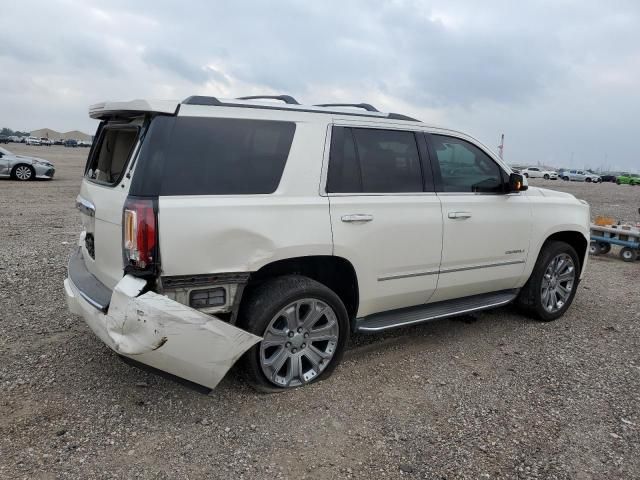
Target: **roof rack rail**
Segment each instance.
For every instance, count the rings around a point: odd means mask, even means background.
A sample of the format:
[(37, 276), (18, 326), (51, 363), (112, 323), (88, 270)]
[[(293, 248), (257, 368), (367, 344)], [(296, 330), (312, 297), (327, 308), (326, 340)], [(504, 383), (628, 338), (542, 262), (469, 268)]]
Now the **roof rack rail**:
[(330, 103), (326, 104), (317, 104), (313, 106), (326, 107), (348, 107), (361, 108), (367, 111), (374, 112), (379, 112), (379, 110), (374, 107), (370, 104), (366, 103), (350, 104), (352, 103)]
[(300, 105), (300, 104), (296, 99), (291, 96), (287, 95), (276, 95), (272, 96), (264, 95), (258, 95), (254, 96), (237, 97), (237, 99), (242, 100), (266, 99), (280, 100), (287, 104)]
[(201, 96), (197, 95), (195, 96), (191, 96), (187, 98), (182, 102), (183, 104), (192, 105), (218, 106), (225, 105), (215, 97), (209, 96)]
[[(347, 115), (365, 117), (388, 118), (388, 119), (419, 122), (417, 119), (402, 114), (394, 113), (384, 114), (371, 105), (366, 103), (354, 104), (339, 103), (314, 105), (314, 107), (353, 107), (365, 109), (367, 113), (324, 110), (309, 108), (301, 108), (299, 103), (292, 97), (287, 95), (282, 95), (278, 96), (250, 96), (237, 98), (239, 100), (260, 99), (264, 98), (281, 100), (289, 105), (298, 105), (294, 111), (301, 112), (318, 113), (340, 115)], [(190, 105), (213, 106), (224, 106), (240, 108), (252, 108), (278, 110), (289, 110), (290, 107), (283, 105), (275, 105), (235, 103), (232, 101), (222, 101), (215, 97), (194, 95), (185, 99), (181, 104)]]
[(397, 120), (414, 121), (419, 122), (421, 121), (417, 119), (403, 114), (395, 113), (389, 113), (386, 118)]

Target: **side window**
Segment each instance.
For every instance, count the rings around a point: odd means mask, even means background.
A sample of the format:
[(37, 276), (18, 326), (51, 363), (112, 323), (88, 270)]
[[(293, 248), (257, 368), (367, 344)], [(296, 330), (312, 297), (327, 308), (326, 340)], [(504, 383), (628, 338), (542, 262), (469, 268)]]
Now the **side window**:
[(472, 192), (499, 193), (503, 192), (504, 181), (500, 167), (486, 154), (476, 146), (464, 140), (453, 137), (431, 134), (432, 144), (436, 154), (442, 180), (442, 187), (444, 192)]
[(153, 119), (141, 150), (140, 161), (130, 191), (138, 195), (216, 195), (271, 194), (277, 189), (287, 161), (293, 140), (296, 126), (294, 122), (224, 118), (188, 117), (171, 117), (159, 116)]
[(362, 192), (362, 176), (351, 129), (347, 128), (338, 127), (333, 129), (327, 186), (327, 191), (337, 193), (353, 193)]
[(327, 191), (335, 193), (384, 193), (423, 192), (422, 171), (414, 132), (389, 130), (356, 128), (342, 128), (338, 127), (334, 129), (328, 176)]

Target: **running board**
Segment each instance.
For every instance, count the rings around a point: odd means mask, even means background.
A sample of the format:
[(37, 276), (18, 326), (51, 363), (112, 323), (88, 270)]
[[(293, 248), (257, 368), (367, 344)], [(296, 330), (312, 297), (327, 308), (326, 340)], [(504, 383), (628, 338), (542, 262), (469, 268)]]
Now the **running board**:
[(403, 326), (411, 325), (438, 319), (461, 315), (468, 313), (489, 309), (505, 305), (513, 301), (520, 290), (512, 289), (495, 292), (411, 307), (379, 313), (356, 319), (354, 332), (375, 332)]

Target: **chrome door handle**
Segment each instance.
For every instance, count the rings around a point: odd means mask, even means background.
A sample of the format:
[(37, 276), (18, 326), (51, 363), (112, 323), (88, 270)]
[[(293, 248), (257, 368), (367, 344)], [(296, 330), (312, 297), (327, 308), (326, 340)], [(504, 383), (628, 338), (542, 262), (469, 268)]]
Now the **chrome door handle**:
[(449, 212), (448, 214), (448, 218), (453, 219), (467, 219), (471, 217), (473, 215), (469, 212)]
[(345, 215), (341, 217), (342, 222), (369, 222), (373, 220), (373, 215), (369, 214), (353, 214), (349, 215)]

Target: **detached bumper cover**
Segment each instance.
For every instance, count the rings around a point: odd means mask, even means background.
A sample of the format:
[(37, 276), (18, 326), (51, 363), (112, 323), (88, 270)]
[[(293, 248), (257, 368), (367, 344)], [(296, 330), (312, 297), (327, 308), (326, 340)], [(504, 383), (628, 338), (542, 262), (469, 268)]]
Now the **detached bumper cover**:
[(127, 275), (114, 288), (106, 314), (91, 303), (70, 278), (65, 279), (64, 284), (69, 311), (81, 316), (96, 335), (114, 351), (142, 363), (213, 389), (238, 359), (252, 346), (262, 339), (219, 319), (173, 301), (164, 296), (151, 292), (140, 295), (146, 284), (145, 280)]

